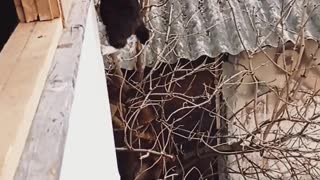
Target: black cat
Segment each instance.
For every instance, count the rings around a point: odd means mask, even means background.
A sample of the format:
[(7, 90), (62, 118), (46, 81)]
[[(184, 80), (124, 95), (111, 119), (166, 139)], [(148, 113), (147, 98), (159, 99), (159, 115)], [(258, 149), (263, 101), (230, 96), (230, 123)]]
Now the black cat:
[(109, 40), (108, 39), (110, 45), (116, 48), (123, 48), (127, 43), (127, 39), (133, 34), (135, 34), (139, 41), (144, 45), (149, 38), (149, 32), (144, 23), (140, 12), (141, 8), (140, 4), (139, 4), (138, 0), (101, 0), (100, 9), (100, 13), (102, 20), (106, 27), (106, 30)]

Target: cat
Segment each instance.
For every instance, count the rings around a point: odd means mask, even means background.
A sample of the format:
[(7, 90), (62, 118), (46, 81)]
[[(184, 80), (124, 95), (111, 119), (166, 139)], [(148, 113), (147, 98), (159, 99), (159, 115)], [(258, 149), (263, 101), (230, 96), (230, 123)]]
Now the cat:
[(110, 45), (117, 49), (123, 48), (127, 44), (127, 40), (130, 36), (134, 34), (141, 43), (144, 44), (148, 41), (149, 37), (149, 31), (144, 24), (143, 19), (141, 13), (141, 7), (138, 0), (101, 0), (100, 7), (100, 13), (103, 24), (106, 26), (106, 30), (108, 41)]

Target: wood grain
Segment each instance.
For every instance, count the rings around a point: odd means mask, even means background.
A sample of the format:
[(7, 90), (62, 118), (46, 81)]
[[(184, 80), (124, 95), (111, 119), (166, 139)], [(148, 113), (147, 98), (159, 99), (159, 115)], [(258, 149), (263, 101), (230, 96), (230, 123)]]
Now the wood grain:
[[(28, 135), (30, 126), (34, 117), (39, 101), (57, 45), (59, 39), (62, 32), (62, 24), (60, 18), (56, 20), (18, 25), (18, 31), (14, 32), (13, 39), (9, 39), (9, 41), (1, 55), (0, 62), (0, 71), (5, 70), (6, 76), (1, 79), (0, 100), (0, 120), (1, 124), (0, 135), (0, 180), (9, 180), (13, 178)], [(25, 38), (23, 30), (29, 30)], [(22, 42), (16, 44), (12, 41), (20, 42), (20, 38)]]

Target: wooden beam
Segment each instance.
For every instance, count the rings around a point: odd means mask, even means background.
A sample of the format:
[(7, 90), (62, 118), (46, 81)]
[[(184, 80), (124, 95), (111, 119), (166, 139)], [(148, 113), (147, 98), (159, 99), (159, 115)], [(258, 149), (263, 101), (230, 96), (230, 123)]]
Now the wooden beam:
[(25, 18), (26, 22), (30, 22), (38, 20), (38, 11), (37, 9), (35, 0), (21, 0), (23, 9), (24, 10)]
[(23, 24), (20, 23), (0, 55), (0, 72), (5, 72), (5, 76), (0, 79), (0, 143), (0, 180), (12, 180), (19, 162), (31, 124), (35, 114), (39, 101), (49, 70), (58, 41), (62, 32), (62, 23), (61, 19), (55, 19), (57, 20)]

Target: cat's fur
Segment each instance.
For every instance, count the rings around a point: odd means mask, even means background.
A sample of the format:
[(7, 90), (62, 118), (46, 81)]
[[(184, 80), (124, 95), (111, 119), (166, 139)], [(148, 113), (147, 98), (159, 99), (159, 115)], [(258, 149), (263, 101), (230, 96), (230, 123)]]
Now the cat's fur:
[(140, 11), (141, 11), (141, 7), (138, 0), (101, 0), (100, 8), (100, 12), (102, 20), (105, 25), (108, 38), (109, 44), (117, 49), (122, 48), (127, 44), (127, 40), (131, 35), (135, 34), (139, 41), (144, 45), (149, 38), (149, 32), (144, 23)]

